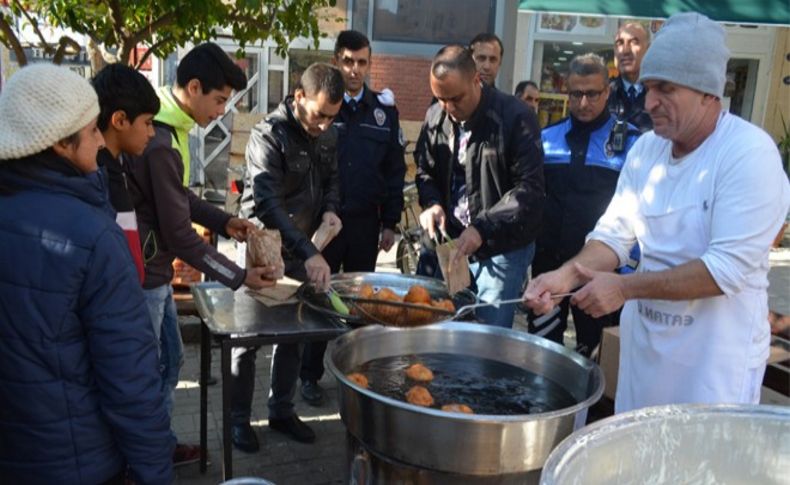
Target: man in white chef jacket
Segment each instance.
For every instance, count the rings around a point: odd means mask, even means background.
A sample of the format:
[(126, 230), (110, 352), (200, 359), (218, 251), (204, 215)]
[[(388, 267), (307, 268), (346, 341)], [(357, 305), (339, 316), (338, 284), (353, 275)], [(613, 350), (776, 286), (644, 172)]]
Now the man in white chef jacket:
[[(721, 110), (729, 53), (723, 28), (701, 14), (685, 13), (672, 16), (658, 33), (642, 62), (641, 81), (648, 90), (645, 107), (654, 122), (654, 131), (644, 134), (629, 151), (614, 197), (579, 254), (556, 271), (541, 275), (530, 282), (523, 298), (536, 313), (547, 313), (555, 305), (551, 295), (579, 289), (570, 302), (596, 318), (612, 312), (622, 305), (620, 367), (615, 405), (616, 413), (653, 405), (688, 403), (757, 403), (769, 349), (770, 335), (766, 292), (769, 248), (790, 207), (790, 190), (775, 143), (763, 130), (738, 117)], [(627, 262), (629, 249), (638, 241), (643, 257), (636, 274), (619, 275), (612, 271)]]

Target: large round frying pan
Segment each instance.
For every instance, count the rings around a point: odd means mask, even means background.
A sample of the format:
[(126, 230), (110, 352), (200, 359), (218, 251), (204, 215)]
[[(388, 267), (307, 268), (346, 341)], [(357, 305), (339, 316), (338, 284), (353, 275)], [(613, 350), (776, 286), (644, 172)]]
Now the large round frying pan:
[[(453, 312), (441, 311), (437, 310), (431, 313), (430, 318), (424, 318), (417, 322), (411, 322), (401, 319), (397, 322), (383, 321), (361, 308), (360, 301), (355, 296), (363, 285), (370, 285), (376, 290), (387, 287), (401, 297), (407, 293), (412, 286), (419, 285), (427, 289), (433, 300), (451, 299), (456, 309), (477, 303), (476, 296), (469, 290), (463, 290), (451, 296), (444, 282), (432, 278), (394, 273), (354, 272), (333, 275), (330, 284), (331, 289), (343, 299), (345, 303), (354, 310), (352, 315), (343, 314), (334, 309), (327, 293), (318, 291), (309, 283), (303, 284), (296, 293), (299, 300), (309, 307), (325, 315), (342, 320), (353, 326), (357, 326), (375, 323), (387, 325), (404, 326), (422, 325), (461, 319), (474, 319), (473, 309), (463, 310), (460, 315)], [(413, 305), (392, 303), (392, 307), (410, 307)]]

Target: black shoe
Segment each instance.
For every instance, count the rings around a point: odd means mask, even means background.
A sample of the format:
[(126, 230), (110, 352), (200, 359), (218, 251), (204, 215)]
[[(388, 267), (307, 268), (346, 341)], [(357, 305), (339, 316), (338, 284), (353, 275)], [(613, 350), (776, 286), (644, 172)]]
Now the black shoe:
[(259, 443), (254, 430), (249, 424), (240, 424), (238, 425), (232, 425), (231, 432), (233, 445), (240, 450), (249, 453), (253, 453), (259, 451)]
[(316, 381), (307, 380), (302, 382), (300, 392), (303, 399), (311, 406), (319, 406), (323, 404), (324, 398), (324, 391)]
[(302, 422), (295, 414), (290, 417), (282, 419), (269, 419), (269, 427), (274, 430), (288, 435), (296, 441), (304, 443), (313, 443), (316, 437), (314, 432), (308, 425)]

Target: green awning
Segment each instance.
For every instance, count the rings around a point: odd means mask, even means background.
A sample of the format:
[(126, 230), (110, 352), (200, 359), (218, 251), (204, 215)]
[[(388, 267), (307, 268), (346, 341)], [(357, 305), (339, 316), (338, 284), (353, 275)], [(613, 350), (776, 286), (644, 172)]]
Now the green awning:
[(585, 15), (604, 15), (622, 17), (666, 18), (677, 12), (697, 11), (704, 14), (717, 21), (735, 23), (760, 24), (775, 24), (790, 25), (790, 0), (784, 0), (520, 0), (519, 10), (542, 12), (552, 12)]

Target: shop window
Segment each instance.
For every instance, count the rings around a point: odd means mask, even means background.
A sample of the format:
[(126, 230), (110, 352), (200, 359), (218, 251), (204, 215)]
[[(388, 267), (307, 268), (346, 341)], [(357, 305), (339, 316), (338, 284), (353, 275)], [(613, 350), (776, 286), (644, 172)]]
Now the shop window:
[(367, 33), (368, 37), (375, 41), (406, 42), (431, 44), (466, 43), (480, 32), (494, 32), (496, 0), (435, 0), (428, 2), (417, 0), (354, 0), (352, 8), (352, 27), (356, 30)]
[(727, 66), (727, 77), (723, 101), (724, 107), (731, 113), (735, 114), (747, 120), (751, 120), (751, 116), (753, 111), (759, 61), (754, 59), (730, 59)]

